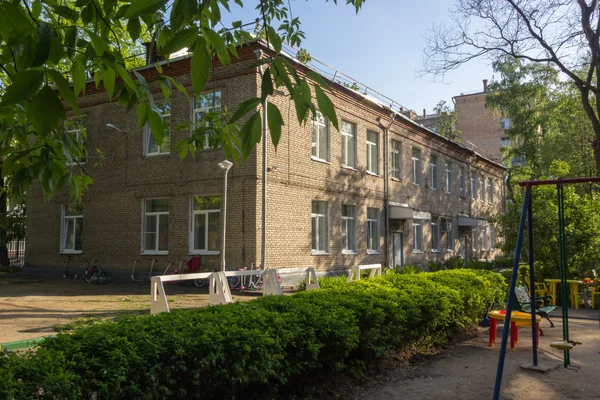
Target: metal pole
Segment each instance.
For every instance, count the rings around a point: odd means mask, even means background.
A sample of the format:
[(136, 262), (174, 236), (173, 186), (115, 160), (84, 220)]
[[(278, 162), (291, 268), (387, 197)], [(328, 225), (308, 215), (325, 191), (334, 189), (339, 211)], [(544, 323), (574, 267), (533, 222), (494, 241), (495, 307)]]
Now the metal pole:
[(221, 268), (222, 272), (225, 272), (226, 266), (225, 260), (226, 250), (226, 224), (227, 202), (227, 192), (228, 174), (228, 170), (225, 171), (224, 195), (223, 223), (222, 246), (222, 255)]
[(266, 241), (267, 219), (267, 153), (268, 145), (267, 128), (268, 124), (267, 117), (267, 98), (264, 99), (262, 106), (263, 111), (262, 120), (263, 129), (262, 164), (263, 169), (262, 174), (263, 181), (262, 182), (262, 227), (261, 250), (262, 270), (266, 269), (267, 264), (266, 255)]
[[(567, 296), (567, 285), (566, 262), (565, 236), (564, 227), (564, 189), (562, 183), (557, 183), (557, 189), (559, 234), (560, 265), (561, 281), (561, 301), (562, 311), (563, 333), (563, 340), (565, 341), (569, 340), (568, 321), (568, 304), (569, 300)], [(570, 364), (570, 354), (569, 350), (564, 350), (564, 368), (568, 367)]]
[(513, 300), (518, 272), (519, 264), (519, 260), (522, 249), (524, 234), (525, 222), (529, 203), (531, 196), (531, 187), (529, 184), (526, 188), (520, 222), (513, 266), (509, 288), (505, 321), (503, 331), (501, 347), (499, 357), (493, 397), (494, 400), (499, 400), (504, 363), (510, 325), (511, 320)]
[[(534, 246), (533, 223), (533, 202), (531, 191), (529, 195), (530, 199), (528, 207), (528, 231), (529, 253), (529, 265), (530, 287), (530, 303), (531, 315), (532, 337), (533, 361), (534, 366), (538, 366), (537, 339), (537, 322), (535, 310), (536, 310), (535, 282), (534, 261)], [(527, 186), (530, 191), (532, 186)]]

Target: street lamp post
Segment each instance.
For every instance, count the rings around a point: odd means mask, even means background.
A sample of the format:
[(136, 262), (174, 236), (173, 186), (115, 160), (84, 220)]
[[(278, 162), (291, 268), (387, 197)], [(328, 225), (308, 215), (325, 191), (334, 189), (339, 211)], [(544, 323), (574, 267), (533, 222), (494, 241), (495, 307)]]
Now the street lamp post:
[(227, 201), (227, 189), (228, 173), (229, 169), (233, 166), (233, 163), (227, 160), (225, 160), (218, 163), (219, 167), (225, 171), (224, 192), (223, 220), (222, 248), (222, 253), (221, 268), (222, 272), (225, 272), (225, 260), (226, 238), (226, 223)]

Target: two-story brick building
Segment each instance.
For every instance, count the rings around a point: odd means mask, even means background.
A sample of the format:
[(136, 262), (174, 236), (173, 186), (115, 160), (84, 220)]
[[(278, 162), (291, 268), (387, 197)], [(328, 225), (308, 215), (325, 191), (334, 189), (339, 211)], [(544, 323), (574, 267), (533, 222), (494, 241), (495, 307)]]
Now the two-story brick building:
[[(492, 259), (498, 257), (495, 228), (486, 220), (503, 210), (503, 166), (434, 133), (376, 100), (332, 81), (333, 100), (339, 120), (339, 131), (321, 117), (302, 125), (298, 124), (293, 103), (284, 91), (279, 91), (269, 100), (277, 104), (286, 121), (278, 148), (268, 145), (267, 257), (268, 267), (315, 267), (323, 269), (340, 269), (363, 263), (383, 263), (389, 265), (422, 264), (455, 256)], [(201, 150), (181, 162), (174, 144), (190, 136), (190, 129), (175, 130), (179, 124), (205, 112), (226, 107), (232, 111), (247, 98), (260, 96), (261, 74), (255, 64), (258, 50), (266, 51), (266, 46), (260, 41), (239, 48), (239, 59), (226, 66), (217, 65), (204, 95), (193, 97), (190, 78), (190, 57), (181, 57), (163, 65), (164, 73), (177, 79), (190, 93), (190, 99), (175, 91), (167, 102), (158, 86), (152, 91), (172, 129), (164, 145), (158, 147), (148, 130), (137, 127), (137, 117), (115, 102), (110, 103), (102, 87), (89, 83), (79, 101), (87, 134), (85, 167), (95, 180), (78, 205), (71, 203), (68, 192), (56, 194), (45, 204), (39, 185), (28, 192), (26, 265), (37, 267), (65, 267), (67, 254), (79, 258), (93, 258), (109, 269), (130, 268), (133, 259), (141, 259), (144, 266), (154, 257), (165, 267), (168, 260), (186, 259), (193, 254), (202, 254), (204, 264), (217, 267), (220, 263), (224, 174), (217, 164), (224, 156), (220, 149)], [(234, 165), (229, 172), (227, 216), (227, 265), (232, 269), (261, 264), (262, 150), (258, 147), (245, 162)], [(158, 75), (154, 67), (150, 66), (136, 70), (150, 82)], [(310, 66), (294, 63), (302, 77)], [(106, 126), (111, 123), (126, 134)]]

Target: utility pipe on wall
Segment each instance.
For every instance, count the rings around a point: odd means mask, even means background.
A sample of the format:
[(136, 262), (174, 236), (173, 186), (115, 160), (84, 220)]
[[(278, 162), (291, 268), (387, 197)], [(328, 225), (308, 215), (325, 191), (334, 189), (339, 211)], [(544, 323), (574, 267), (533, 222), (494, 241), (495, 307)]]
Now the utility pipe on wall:
[(384, 205), (385, 227), (385, 232), (384, 236), (385, 242), (385, 261), (386, 265), (389, 265), (389, 259), (390, 255), (389, 249), (390, 245), (389, 224), (389, 178), (390, 180), (389, 171), (389, 130), (394, 121), (395, 117), (395, 113), (390, 113), (390, 120), (387, 126), (384, 130)]
[[(267, 118), (267, 99), (265, 98), (262, 103), (262, 222), (261, 229), (262, 227), (261, 244), (261, 261), (262, 269), (266, 269), (267, 264), (266, 255), (266, 240), (267, 218), (267, 158), (268, 140), (267, 133), (268, 135), (267, 126), (268, 121)], [(254, 52), (258, 60), (262, 59), (263, 51), (259, 49)], [(262, 77), (263, 68), (262, 65), (259, 69)]]

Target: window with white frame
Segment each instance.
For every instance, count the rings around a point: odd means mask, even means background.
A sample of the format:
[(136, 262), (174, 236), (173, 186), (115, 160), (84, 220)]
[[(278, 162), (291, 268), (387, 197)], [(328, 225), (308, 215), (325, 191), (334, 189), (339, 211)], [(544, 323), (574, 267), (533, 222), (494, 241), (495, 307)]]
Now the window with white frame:
[(472, 241), (472, 250), (474, 251), (478, 250), (478, 229), (477, 227), (473, 227), (471, 231)]
[(143, 220), (142, 251), (149, 254), (158, 253), (168, 253), (168, 223), (169, 215), (167, 199), (143, 200)]
[(317, 110), (315, 117), (312, 122), (312, 157), (319, 160), (325, 161), (329, 161), (329, 121), (325, 118), (321, 112)]
[(446, 220), (446, 230), (447, 250), (449, 252), (454, 252), (455, 247), (454, 238), (453, 224), (450, 220)]
[[(220, 90), (214, 92), (210, 92), (194, 96), (192, 106), (192, 124), (193, 130), (200, 127), (210, 126), (212, 117), (221, 119), (220, 115), (222, 107), (222, 98)], [(209, 146), (210, 129), (206, 133), (205, 146)], [(212, 114), (210, 113), (219, 113), (217, 114)]]
[(481, 228), (482, 234), (482, 242), (481, 249), (482, 251), (486, 251), (487, 249), (487, 226), (482, 226), (482, 230)]
[(220, 196), (206, 196), (202, 197), (195, 197), (191, 199), (191, 217), (192, 221), (191, 225), (190, 246), (190, 253), (199, 254), (218, 254), (220, 250), (221, 230), (220, 218), (221, 208), (221, 200)]
[(453, 189), (453, 176), (452, 165), (450, 162), (446, 162), (446, 192), (448, 193), (452, 193)]
[(493, 180), (492, 178), (488, 178), (488, 203), (493, 204), (494, 200), (494, 189)]
[(65, 153), (67, 160), (67, 165), (82, 164), (86, 162), (86, 157), (85, 140), (86, 138), (84, 122), (86, 121), (82, 118), (73, 118), (65, 121), (65, 132), (68, 137), (64, 142), (66, 146), (67, 139), (70, 143), (69, 150), (65, 149)]
[(504, 130), (509, 130), (510, 128), (510, 118), (504, 118), (500, 120), (501, 124), (501, 129)]
[(501, 140), (501, 147), (511, 147), (511, 139), (508, 137), (502, 137)]
[(415, 252), (419, 253), (423, 252), (423, 221), (421, 220), (413, 220), (413, 252)]
[(422, 171), (421, 164), (421, 150), (417, 149), (418, 148), (413, 148), (412, 151), (412, 182), (415, 184), (420, 185), (421, 183), (421, 175)]
[(342, 230), (343, 248), (343, 252), (351, 254), (356, 253), (356, 238), (355, 209), (355, 205), (342, 204)]
[(438, 157), (434, 155), (431, 155), (430, 164), (430, 185), (432, 189), (437, 189), (438, 187)]
[(462, 197), (466, 197), (467, 193), (466, 194), (467, 189), (466, 184), (466, 178), (465, 169), (464, 167), (460, 167), (459, 172), (460, 192), (460, 196)]
[(60, 251), (63, 253), (73, 253), (78, 254), (82, 252), (83, 219), (83, 209), (81, 203), (76, 203), (71, 205), (64, 205), (62, 208), (61, 235), (61, 246)]
[(354, 168), (356, 167), (356, 136), (357, 129), (356, 124), (352, 123), (342, 120), (341, 125), (342, 152), (341, 159), (342, 166)]
[(485, 202), (486, 200), (486, 180), (483, 174), (480, 177), (480, 200), (481, 202)]
[(494, 225), (491, 225), (490, 228), (490, 250), (495, 250), (496, 244), (496, 230)]
[(432, 238), (431, 247), (431, 251), (434, 252), (439, 252), (440, 236), (440, 234), (439, 217), (432, 217), (430, 225), (431, 225), (431, 240)]
[(402, 178), (402, 146), (401, 142), (395, 140), (391, 140), (391, 152), (390, 156), (391, 168), (391, 176), (396, 179), (401, 180)]
[(470, 182), (471, 184), (471, 198), (474, 200), (478, 199), (477, 198), (477, 178), (475, 174), (476, 173), (471, 172)]
[(313, 253), (327, 253), (329, 250), (328, 223), (328, 206), (327, 202), (321, 201), (312, 201), (312, 246), (311, 248)]
[(170, 103), (166, 102), (155, 104), (155, 110), (161, 114), (163, 123), (165, 127), (163, 140), (161, 146), (157, 143), (151, 130), (149, 124), (146, 124), (145, 144), (144, 155), (151, 155), (168, 154), (170, 151), (170, 124), (171, 110)]
[(367, 139), (366, 143), (367, 157), (367, 171), (375, 174), (379, 174), (379, 134), (373, 131), (367, 130)]
[(379, 252), (379, 210), (375, 208), (367, 208), (367, 234), (368, 248), (368, 252)]

